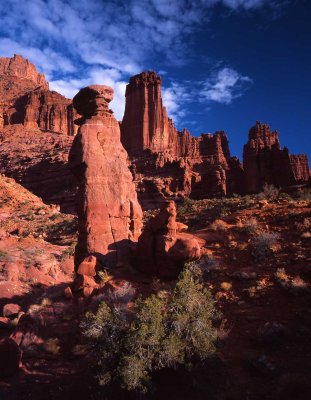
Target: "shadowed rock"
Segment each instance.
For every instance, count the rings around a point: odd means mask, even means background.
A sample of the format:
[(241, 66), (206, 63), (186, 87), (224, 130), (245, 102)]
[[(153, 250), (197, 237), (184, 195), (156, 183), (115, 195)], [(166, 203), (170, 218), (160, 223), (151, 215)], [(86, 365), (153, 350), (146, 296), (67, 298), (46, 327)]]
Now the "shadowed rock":
[(185, 228), (185, 224), (179, 224), (176, 220), (176, 207), (174, 201), (167, 201), (157, 216), (149, 221), (138, 241), (136, 256), (137, 260), (137, 267), (143, 272), (149, 275), (157, 276), (161, 278), (170, 279), (176, 278), (183, 267), (184, 263), (191, 260), (195, 260), (200, 258), (201, 254), (200, 246), (194, 235), (182, 232)]

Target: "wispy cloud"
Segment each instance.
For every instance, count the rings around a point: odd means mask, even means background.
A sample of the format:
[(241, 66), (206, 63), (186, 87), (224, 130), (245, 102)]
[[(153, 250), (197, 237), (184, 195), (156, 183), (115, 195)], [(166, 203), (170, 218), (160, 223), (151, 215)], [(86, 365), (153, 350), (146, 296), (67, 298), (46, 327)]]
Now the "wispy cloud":
[(200, 96), (201, 100), (206, 101), (212, 101), (225, 104), (229, 104), (236, 98), (241, 96), (247, 88), (252, 83), (252, 79), (246, 76), (242, 75), (235, 70), (231, 68), (223, 68), (211, 77), (206, 80), (203, 84), (203, 88), (200, 92)]
[[(192, 34), (212, 17), (213, 7), (217, 4), (231, 10), (251, 10), (282, 2), (275, 0), (172, 0), (106, 0), (31, 0), (27, 1), (13, 0), (0, 1), (1, 24), (0, 29), (0, 56), (11, 56), (16, 52), (30, 59), (52, 82), (51, 87), (70, 97), (83, 85), (91, 83), (109, 83), (115, 87), (116, 97), (114, 104), (116, 114), (121, 117), (124, 100), (120, 98), (124, 91), (125, 83), (130, 75), (152, 67), (153, 63), (161, 59), (165, 68), (165, 63), (174, 64), (186, 62), (190, 57), (188, 44)], [(166, 90), (165, 96), (171, 112), (178, 116), (182, 111), (174, 106), (172, 99), (179, 94), (176, 86)]]
[(193, 99), (192, 95), (193, 95), (189, 89), (187, 84), (178, 83), (173, 81), (169, 87), (163, 87), (162, 92), (163, 103), (167, 110), (168, 115), (177, 123), (186, 115), (185, 109), (185, 105)]
[(167, 110), (169, 116), (172, 117), (177, 124), (183, 123), (186, 116), (187, 104), (199, 100), (201, 104), (205, 104), (204, 109), (205, 111), (210, 108), (212, 103), (230, 104), (234, 99), (243, 95), (253, 82), (251, 78), (245, 76), (233, 69), (228, 67), (220, 69), (201, 80), (178, 82), (180, 83), (172, 82), (170, 86), (163, 87), (163, 102)]

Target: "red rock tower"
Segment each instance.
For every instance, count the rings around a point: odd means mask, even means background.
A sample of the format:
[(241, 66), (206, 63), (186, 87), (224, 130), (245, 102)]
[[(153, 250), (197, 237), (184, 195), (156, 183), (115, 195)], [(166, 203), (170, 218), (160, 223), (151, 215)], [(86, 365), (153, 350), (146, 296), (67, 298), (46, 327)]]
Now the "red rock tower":
[(75, 254), (76, 268), (85, 257), (92, 255), (104, 266), (112, 267), (119, 263), (124, 263), (128, 262), (130, 242), (137, 240), (140, 233), (142, 216), (141, 208), (138, 202), (134, 183), (127, 162), (127, 154), (121, 143), (119, 125), (108, 105), (113, 97), (113, 89), (107, 86), (93, 85), (80, 90), (73, 100), (73, 104), (76, 110), (82, 117), (79, 122), (80, 127), (72, 145), (69, 156), (70, 167), (77, 178), (79, 183), (79, 190), (77, 196), (78, 226), (78, 242)]
[(174, 126), (172, 120), (168, 118), (166, 110), (162, 103), (161, 88), (161, 78), (155, 72), (149, 71), (131, 77), (126, 89), (126, 103), (125, 112), (121, 127), (122, 143), (130, 155), (140, 155), (144, 150), (149, 149), (153, 152), (160, 152), (167, 151), (174, 154), (177, 152), (178, 140), (178, 135), (177, 130)]

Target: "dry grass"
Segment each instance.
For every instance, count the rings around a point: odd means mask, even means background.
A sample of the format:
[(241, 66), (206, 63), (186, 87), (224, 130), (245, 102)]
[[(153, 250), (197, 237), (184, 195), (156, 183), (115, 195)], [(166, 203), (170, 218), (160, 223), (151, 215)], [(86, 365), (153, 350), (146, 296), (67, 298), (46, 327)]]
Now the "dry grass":
[(258, 232), (260, 228), (258, 221), (255, 217), (250, 217), (250, 218), (243, 222), (241, 221), (237, 224), (238, 228), (242, 231), (244, 231), (250, 234), (254, 234)]

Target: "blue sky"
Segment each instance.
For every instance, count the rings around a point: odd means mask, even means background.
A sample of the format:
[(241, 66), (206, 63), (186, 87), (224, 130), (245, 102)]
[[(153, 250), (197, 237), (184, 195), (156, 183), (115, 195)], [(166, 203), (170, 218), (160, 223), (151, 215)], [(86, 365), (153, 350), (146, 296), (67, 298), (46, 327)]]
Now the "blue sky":
[(232, 155), (241, 156), (242, 148), (247, 139), (248, 129), (258, 120), (270, 124), (271, 128), (279, 131), (282, 145), (286, 145), (294, 153), (307, 153), (311, 159), (310, 137), (311, 119), (310, 104), (311, 82), (311, 2), (307, 0), (125, 0), (30, 0), (23, 2), (19, 0), (0, 0), (0, 56), (11, 56), (15, 53), (21, 54), (35, 63), (38, 69), (46, 74), (52, 89), (71, 98), (81, 87), (95, 83), (109, 84), (115, 88), (115, 98), (111, 106), (117, 118), (123, 119), (125, 85), (131, 75), (149, 69), (157, 71), (162, 77), (164, 103), (179, 130), (186, 126), (193, 135), (225, 129), (229, 137)]

